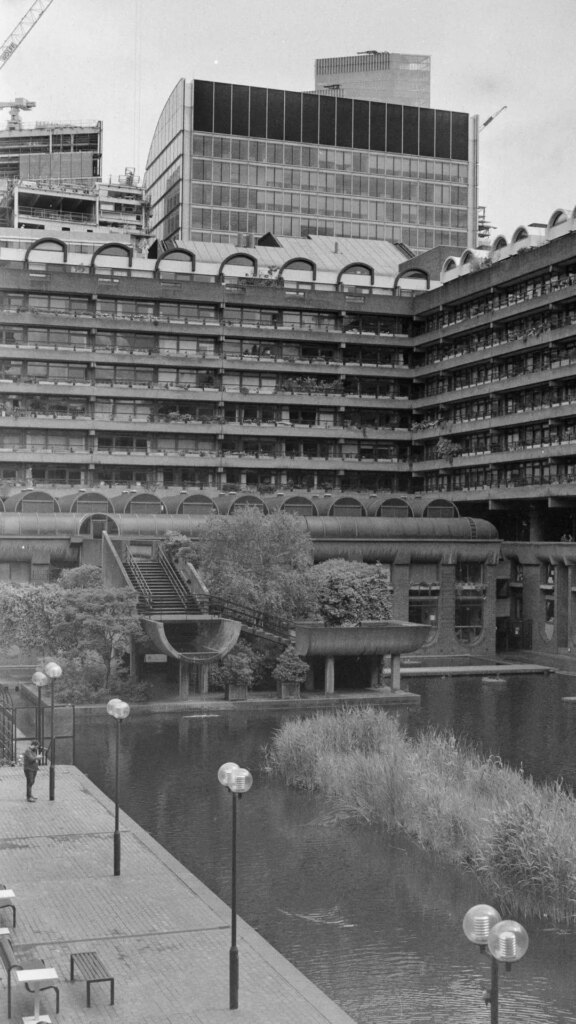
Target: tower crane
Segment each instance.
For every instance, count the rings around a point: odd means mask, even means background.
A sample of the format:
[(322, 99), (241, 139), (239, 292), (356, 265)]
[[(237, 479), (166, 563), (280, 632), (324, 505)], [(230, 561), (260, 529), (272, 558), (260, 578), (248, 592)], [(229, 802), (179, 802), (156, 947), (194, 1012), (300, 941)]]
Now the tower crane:
[(480, 127), (479, 131), (481, 131), (487, 127), (496, 117), (506, 109), (507, 109), (507, 105), (505, 105), (500, 108), (496, 112), (486, 119)]
[(30, 8), (12, 32), (0, 46), (0, 70), (1, 70), (37, 22), (42, 15), (50, 6), (53, 0), (34, 0)]
[(20, 114), (20, 110), (29, 110), (35, 107), (36, 103), (28, 100), (23, 97), (17, 97), (12, 101), (0, 102), (0, 109), (9, 108), (10, 112), (8, 127), (8, 131), (16, 131), (20, 130), (22, 126)]

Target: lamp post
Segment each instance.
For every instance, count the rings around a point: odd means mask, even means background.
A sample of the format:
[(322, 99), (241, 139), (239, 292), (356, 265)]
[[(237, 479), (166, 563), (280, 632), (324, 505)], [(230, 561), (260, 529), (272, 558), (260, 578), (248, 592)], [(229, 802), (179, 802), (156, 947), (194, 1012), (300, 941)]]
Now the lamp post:
[(42, 757), (43, 741), (43, 710), (41, 693), (42, 687), (48, 683), (48, 676), (42, 671), (36, 671), (32, 676), (32, 682), (38, 689), (36, 720), (36, 737), (38, 741), (40, 750), (40, 757)]
[(121, 852), (119, 822), (119, 745), (120, 727), (122, 720), (128, 717), (130, 710), (129, 704), (118, 698), (112, 698), (107, 705), (107, 713), (113, 717), (116, 721), (116, 745), (115, 768), (115, 819), (114, 842), (114, 875), (119, 877), (121, 864)]
[(50, 728), (51, 746), (51, 753), (49, 771), (49, 800), (53, 801), (55, 797), (55, 774), (56, 752), (56, 741), (54, 733), (54, 688), (56, 679), (60, 678), (62, 674), (62, 668), (56, 661), (48, 661), (44, 667), (44, 672), (51, 682)]
[(488, 950), (491, 960), (491, 988), (484, 996), (486, 1003), (490, 1004), (491, 1024), (498, 1024), (499, 1014), (499, 962), (505, 962), (507, 971), (511, 970), (512, 963), (522, 959), (528, 949), (529, 941), (528, 934), (522, 925), (512, 920), (501, 920), (501, 916), (493, 907), (486, 905), (476, 905), (467, 912), (463, 920), (463, 929), (467, 938), (479, 947), (481, 952)]
[(236, 859), (237, 809), (237, 799), (250, 790), (253, 781), (251, 773), (246, 769), (240, 768), (237, 764), (230, 762), (222, 765), (218, 771), (218, 780), (232, 795), (232, 878), (231, 901), (231, 943), (229, 955), (229, 1009), (238, 1009), (239, 973), (239, 959), (236, 932)]

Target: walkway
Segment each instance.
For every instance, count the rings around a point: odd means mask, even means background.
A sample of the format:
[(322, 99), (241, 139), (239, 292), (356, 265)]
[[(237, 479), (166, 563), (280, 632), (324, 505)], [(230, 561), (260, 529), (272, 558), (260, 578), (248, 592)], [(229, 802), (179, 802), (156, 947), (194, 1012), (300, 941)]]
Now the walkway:
[[(61, 1011), (55, 1015), (54, 993), (48, 992), (41, 1008), (58, 1024), (231, 1024), (354, 1024), (349, 1017), (247, 925), (238, 921), (240, 961), (240, 1009), (231, 1012), (228, 1007), (228, 955), (230, 943), (230, 913), (226, 905), (129, 818), (121, 813), (122, 876), (113, 877), (114, 804), (74, 767), (57, 766), (55, 802), (48, 802), (48, 769), (41, 769), (35, 788), (37, 803), (26, 803), (22, 768), (0, 767), (0, 845), (3, 883), (15, 891), (17, 899), (17, 926), (12, 939), (19, 946), (33, 947), (49, 966), (55, 967), (60, 979)], [(70, 952), (94, 949), (116, 978), (116, 1006), (109, 1006), (109, 984), (93, 985), (91, 1010), (86, 1009), (86, 983), (69, 981)], [(32, 1014), (32, 996), (16, 983), (13, 990), (13, 1022), (20, 1024), (22, 1016)], [(7, 993), (5, 972), (0, 964), (0, 1015), (5, 1019)], [(0, 909), (0, 925), (11, 926), (11, 913)]]

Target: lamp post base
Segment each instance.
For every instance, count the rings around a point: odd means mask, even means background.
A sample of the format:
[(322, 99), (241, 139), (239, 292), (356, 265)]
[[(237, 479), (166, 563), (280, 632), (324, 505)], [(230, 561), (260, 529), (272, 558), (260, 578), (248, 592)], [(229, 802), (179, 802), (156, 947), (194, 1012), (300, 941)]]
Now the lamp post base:
[(51, 762), (49, 770), (49, 800), (54, 802), (55, 796), (55, 766)]
[(235, 945), (230, 948), (229, 969), (230, 1009), (238, 1009), (239, 978), (239, 960), (238, 949)]

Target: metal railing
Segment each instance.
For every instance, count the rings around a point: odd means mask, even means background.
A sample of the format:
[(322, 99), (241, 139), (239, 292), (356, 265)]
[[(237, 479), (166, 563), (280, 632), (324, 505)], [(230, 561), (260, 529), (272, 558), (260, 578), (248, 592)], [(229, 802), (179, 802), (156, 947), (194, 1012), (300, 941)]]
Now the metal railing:
[(153, 604), (153, 593), (136, 559), (128, 552), (124, 561), (125, 566), (132, 575), (137, 588), (150, 606)]

